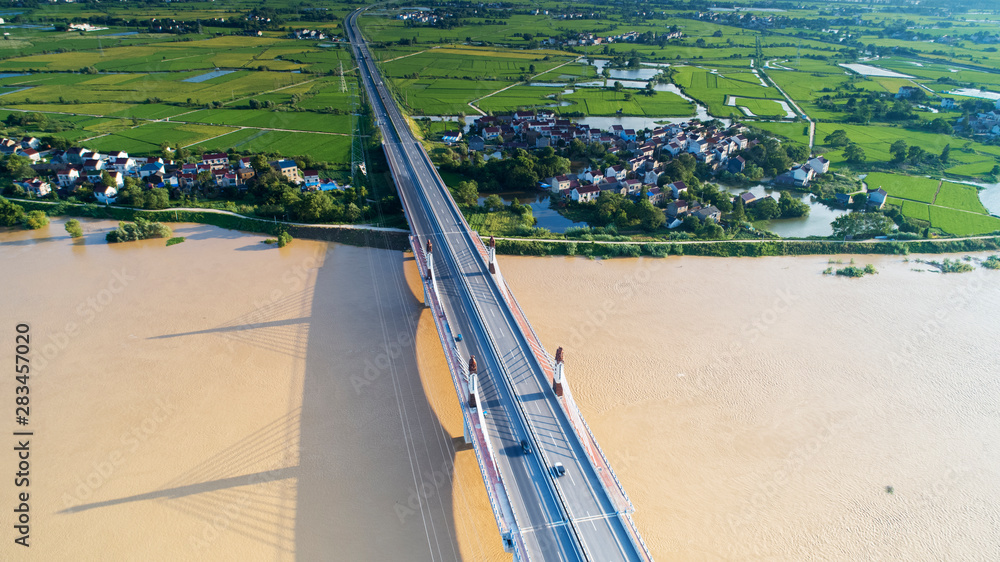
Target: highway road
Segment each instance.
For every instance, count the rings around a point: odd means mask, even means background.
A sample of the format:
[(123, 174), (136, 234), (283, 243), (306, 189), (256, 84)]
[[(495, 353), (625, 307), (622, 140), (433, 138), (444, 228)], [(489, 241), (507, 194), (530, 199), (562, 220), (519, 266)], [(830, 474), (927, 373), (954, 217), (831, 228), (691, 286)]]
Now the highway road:
[[(442, 303), (452, 328), (464, 336), (459, 348), (464, 357), (474, 354), (478, 362), (482, 405), (486, 414), (488, 437), (496, 454), (495, 460), (516, 520), (515, 541), (521, 541), (531, 560), (645, 560), (642, 549), (635, 543), (571, 425), (496, 282), (488, 269), (455, 203), (422, 146), (415, 139), (385, 84), (361, 35), (356, 12), (348, 16), (347, 29), (390, 164), (412, 231), (422, 243), (429, 238), (434, 244), (434, 267)], [(566, 475), (554, 477), (549, 468), (558, 461), (565, 465)], [(531, 454), (521, 451), (521, 439), (533, 444)]]

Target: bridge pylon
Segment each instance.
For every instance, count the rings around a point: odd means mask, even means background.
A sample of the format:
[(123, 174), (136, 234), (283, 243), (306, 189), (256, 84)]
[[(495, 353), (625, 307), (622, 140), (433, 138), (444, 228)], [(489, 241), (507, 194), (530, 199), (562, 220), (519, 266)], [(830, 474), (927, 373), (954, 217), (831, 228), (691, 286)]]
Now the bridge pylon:
[(496, 274), (496, 244), (495, 239), (492, 235), (489, 241), (488, 260), (488, 269), (491, 274)]
[(433, 246), (431, 241), (428, 237), (426, 244), (427, 275), (427, 280), (433, 280), (433, 252), (432, 254)]
[(468, 368), (469, 374), (469, 390), (468, 405), (471, 410), (477, 408), (478, 384), (477, 364), (474, 356), (471, 355)]
[(553, 391), (557, 396), (562, 397), (563, 395), (564, 371), (563, 348), (559, 347), (556, 352), (556, 367), (553, 379)]

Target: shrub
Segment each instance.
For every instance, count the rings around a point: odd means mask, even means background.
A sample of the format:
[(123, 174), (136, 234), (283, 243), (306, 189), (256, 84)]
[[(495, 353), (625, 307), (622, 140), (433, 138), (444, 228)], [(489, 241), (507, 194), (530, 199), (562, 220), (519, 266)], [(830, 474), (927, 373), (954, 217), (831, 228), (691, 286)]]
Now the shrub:
[(141, 217), (137, 217), (135, 221), (131, 223), (120, 221), (117, 229), (107, 233), (106, 240), (110, 243), (114, 243), (141, 240), (151, 238), (169, 238), (172, 233), (170, 228), (158, 222), (147, 220)]
[(78, 220), (74, 219), (70, 219), (65, 223), (64, 227), (68, 234), (73, 238), (81, 237), (83, 234), (83, 230), (81, 224)]
[(24, 224), (25, 228), (34, 230), (39, 229), (49, 224), (49, 218), (43, 211), (35, 210), (27, 213), (25, 217)]
[(293, 239), (291, 235), (287, 232), (281, 232), (278, 237), (277, 242), (278, 247), (282, 248), (289, 244)]

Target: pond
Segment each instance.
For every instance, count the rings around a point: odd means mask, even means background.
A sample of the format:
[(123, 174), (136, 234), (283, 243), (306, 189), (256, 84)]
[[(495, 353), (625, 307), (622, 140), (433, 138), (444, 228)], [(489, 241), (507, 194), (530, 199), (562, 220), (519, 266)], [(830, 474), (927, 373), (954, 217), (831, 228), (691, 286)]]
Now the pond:
[[(536, 220), (536, 227), (544, 228), (556, 233), (563, 233), (569, 228), (575, 226), (586, 226), (586, 223), (576, 223), (558, 213), (556, 209), (550, 208), (550, 201), (548, 192), (502, 192), (497, 194), (508, 204), (516, 198), (522, 204), (531, 207), (533, 216)], [(488, 195), (479, 197), (478, 202), (481, 206)]]
[[(609, 69), (610, 78), (614, 80), (648, 81), (663, 71), (659, 68), (617, 69)], [(598, 74), (601, 74), (604, 68), (609, 62), (608, 60), (598, 59), (592, 60), (584, 59), (580, 61), (585, 64), (590, 64), (596, 67)]]
[(235, 72), (235, 70), (216, 70), (214, 71), (184, 79), (182, 82), (193, 83), (199, 83)]
[[(770, 221), (767, 229), (784, 238), (804, 238), (810, 236), (828, 236), (833, 233), (831, 222), (838, 217), (849, 212), (844, 209), (837, 209), (818, 202), (813, 194), (790, 191), (788, 192), (810, 207), (810, 214), (806, 217), (791, 219), (778, 219)], [(722, 186), (726, 191), (734, 195), (749, 191), (758, 197), (773, 195), (777, 199), (782, 191), (763, 185), (757, 185), (748, 189)]]

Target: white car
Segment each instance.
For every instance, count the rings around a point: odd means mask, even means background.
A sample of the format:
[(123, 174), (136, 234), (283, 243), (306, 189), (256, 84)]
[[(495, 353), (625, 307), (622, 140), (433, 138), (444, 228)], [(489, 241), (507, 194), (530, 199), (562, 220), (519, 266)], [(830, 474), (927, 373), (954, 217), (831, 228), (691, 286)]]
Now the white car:
[(558, 477), (562, 477), (565, 473), (565, 468), (561, 462), (556, 462), (551, 468), (553, 476)]

